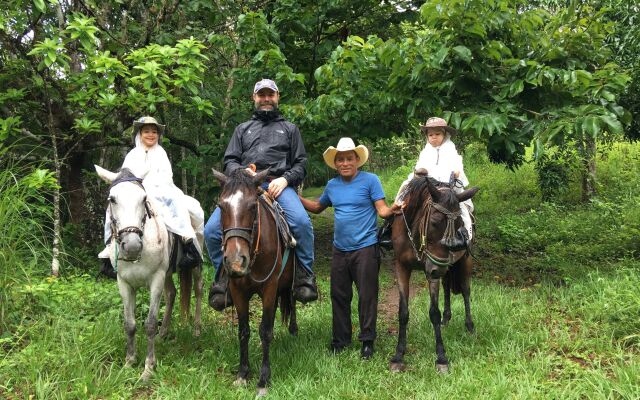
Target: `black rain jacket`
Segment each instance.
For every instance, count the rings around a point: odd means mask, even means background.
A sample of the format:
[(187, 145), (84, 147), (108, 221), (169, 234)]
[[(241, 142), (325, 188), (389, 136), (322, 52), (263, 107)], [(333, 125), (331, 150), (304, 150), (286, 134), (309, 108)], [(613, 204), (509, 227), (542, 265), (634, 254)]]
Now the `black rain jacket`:
[(292, 123), (279, 116), (267, 122), (260, 120), (254, 115), (251, 119), (237, 126), (227, 147), (224, 157), (224, 168), (225, 174), (229, 175), (238, 168), (246, 168), (249, 164), (254, 163), (259, 171), (270, 168), (269, 176), (273, 178), (278, 177), (283, 177), (288, 181), (288, 186), (295, 187), (301, 184), (306, 174), (306, 168), (307, 158), (306, 153), (299, 129)]

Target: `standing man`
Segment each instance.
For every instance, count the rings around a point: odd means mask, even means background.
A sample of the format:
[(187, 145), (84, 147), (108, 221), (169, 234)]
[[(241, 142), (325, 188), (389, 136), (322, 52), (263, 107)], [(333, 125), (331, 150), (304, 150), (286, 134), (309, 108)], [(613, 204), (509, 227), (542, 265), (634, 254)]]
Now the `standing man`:
[(336, 148), (331, 146), (324, 152), (323, 157), (327, 165), (338, 172), (338, 176), (330, 180), (318, 201), (300, 198), (306, 210), (317, 214), (332, 205), (335, 211), (333, 249), (331, 271), (332, 329), (333, 336), (330, 348), (335, 353), (340, 352), (350, 345), (352, 333), (351, 314), (352, 286), (354, 282), (358, 291), (358, 309), (360, 328), (358, 339), (362, 342), (361, 355), (362, 359), (369, 359), (374, 353), (373, 343), (376, 336), (376, 325), (379, 283), (378, 279), (380, 260), (376, 224), (376, 215), (387, 218), (400, 210), (400, 204), (394, 204), (390, 209), (385, 202), (385, 196), (379, 178), (374, 174), (358, 170), (368, 160), (368, 149), (362, 145), (356, 146), (351, 138), (341, 138)]
[[(255, 105), (255, 110), (251, 119), (237, 126), (229, 143), (224, 156), (224, 173), (229, 176), (236, 169), (244, 168), (253, 173), (249, 166), (254, 163), (257, 170), (269, 169), (269, 175), (262, 186), (282, 206), (292, 234), (297, 243), (295, 250), (297, 261), (294, 285), (294, 297), (303, 304), (317, 299), (317, 289), (312, 268), (314, 257), (313, 247), (314, 243), (313, 231), (310, 219), (296, 193), (295, 189), (303, 180), (306, 174), (307, 157), (299, 129), (292, 123), (284, 119), (278, 110), (279, 98), (279, 91), (275, 81), (268, 79), (262, 79), (255, 84), (252, 97)], [(228, 275), (219, 271), (222, 264), (222, 234), (220, 209), (216, 208), (205, 226), (204, 234), (210, 259), (216, 269), (215, 280), (211, 287), (209, 295), (209, 304), (215, 309), (219, 311), (233, 304), (228, 289)]]

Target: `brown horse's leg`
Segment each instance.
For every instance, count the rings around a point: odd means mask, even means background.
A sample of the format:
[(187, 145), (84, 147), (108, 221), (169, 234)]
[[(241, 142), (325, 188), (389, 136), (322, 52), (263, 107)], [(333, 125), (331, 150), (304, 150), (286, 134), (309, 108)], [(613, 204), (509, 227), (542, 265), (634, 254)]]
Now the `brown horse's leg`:
[(201, 313), (202, 303), (203, 289), (202, 264), (198, 265), (200, 266), (194, 268), (193, 274), (194, 288), (196, 300), (195, 306), (194, 327), (194, 336), (199, 337), (201, 332)]
[(409, 317), (408, 301), (409, 297), (409, 282), (411, 273), (410, 269), (406, 267), (396, 260), (395, 263), (395, 267), (397, 281), (399, 292), (399, 322), (398, 341), (395, 354), (389, 363), (391, 363), (390, 368), (393, 371), (402, 371), (405, 367), (403, 360), (404, 355), (406, 351), (406, 334)]
[(233, 384), (240, 385), (245, 385), (249, 374), (248, 342), (250, 337), (249, 320), (249, 300), (244, 293), (237, 291), (232, 288), (231, 292), (233, 301), (238, 315), (238, 337), (240, 344), (240, 365), (236, 380)]
[(444, 290), (444, 307), (442, 325), (448, 325), (451, 318), (451, 306), (450, 302), (451, 292), (451, 286), (452, 272), (448, 271), (444, 277), (442, 281), (442, 285)]
[(160, 337), (163, 338), (167, 336), (170, 326), (171, 319), (172, 315), (172, 311), (175, 303), (176, 292), (176, 288), (174, 284), (171, 269), (170, 267), (165, 276), (164, 290), (164, 294), (166, 306), (160, 330)]
[(270, 362), (270, 344), (273, 339), (273, 330), (275, 315), (277, 296), (277, 280), (264, 289), (262, 301), (263, 307), (262, 319), (259, 330), (262, 346), (262, 363), (259, 380), (257, 385), (258, 391), (258, 395), (262, 396), (266, 394), (266, 387), (270, 380), (271, 375)]
[(436, 365), (437, 371), (443, 373), (448, 372), (448, 362), (446, 355), (441, 333), (441, 314), (438, 306), (439, 296), (439, 291), (440, 279), (433, 279), (429, 278), (430, 305), (429, 314), (434, 331), (436, 342), (436, 355), (437, 353)]
[(466, 255), (461, 261), (463, 270), (460, 276), (462, 280), (462, 293), (464, 301), (465, 311), (465, 325), (469, 333), (474, 333), (475, 329), (471, 314), (470, 305), (470, 285), (472, 270), (472, 260), (470, 256)]

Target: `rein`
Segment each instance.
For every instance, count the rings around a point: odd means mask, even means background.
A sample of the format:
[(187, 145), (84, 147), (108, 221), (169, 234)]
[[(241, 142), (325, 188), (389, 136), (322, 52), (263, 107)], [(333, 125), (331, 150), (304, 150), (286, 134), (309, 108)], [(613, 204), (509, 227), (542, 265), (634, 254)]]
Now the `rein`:
[(419, 231), (421, 240), (420, 250), (417, 249), (408, 223), (403, 209), (401, 209), (403, 220), (404, 221), (408, 236), (416, 257), (420, 262), (424, 261), (423, 256), (432, 263), (440, 267), (449, 267), (455, 262), (453, 254), (449, 249), (447, 258), (441, 258), (436, 256), (428, 250), (428, 227), (432, 212), (432, 208), (444, 214), (447, 218), (447, 223), (443, 239), (445, 241), (453, 239), (455, 235), (455, 222), (457, 218), (461, 216), (461, 211), (457, 211), (453, 212), (442, 206), (434, 202), (429, 198), (425, 205), (426, 209), (426, 216), (424, 219), (424, 223), (420, 225)]

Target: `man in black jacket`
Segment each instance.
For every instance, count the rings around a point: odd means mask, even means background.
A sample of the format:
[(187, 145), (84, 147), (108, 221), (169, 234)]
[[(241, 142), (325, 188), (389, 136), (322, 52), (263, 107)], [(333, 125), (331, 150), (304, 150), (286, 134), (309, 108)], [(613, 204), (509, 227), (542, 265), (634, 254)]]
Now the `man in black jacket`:
[[(278, 111), (279, 91), (275, 82), (269, 79), (262, 79), (255, 84), (253, 94), (255, 110), (251, 119), (237, 126), (229, 143), (224, 156), (224, 171), (227, 175), (240, 168), (247, 168), (254, 163), (258, 171), (269, 168), (268, 180), (262, 186), (282, 206), (292, 234), (297, 243), (295, 253), (298, 260), (294, 288), (294, 295), (297, 300), (304, 303), (317, 300), (317, 289), (312, 269), (314, 257), (313, 250), (313, 231), (310, 219), (296, 193), (295, 189), (305, 178), (307, 157), (299, 129), (293, 124), (285, 120)], [(209, 295), (209, 303), (215, 310), (221, 310), (233, 303), (227, 289), (228, 279), (226, 274), (220, 274), (220, 267), (222, 263), (222, 238), (220, 209), (216, 208), (207, 223), (204, 232), (209, 255), (216, 270), (215, 281), (212, 285)]]

